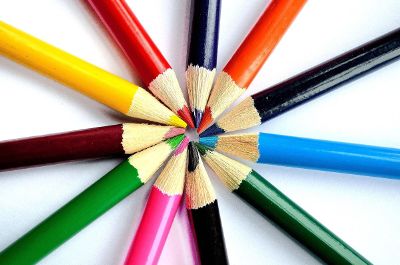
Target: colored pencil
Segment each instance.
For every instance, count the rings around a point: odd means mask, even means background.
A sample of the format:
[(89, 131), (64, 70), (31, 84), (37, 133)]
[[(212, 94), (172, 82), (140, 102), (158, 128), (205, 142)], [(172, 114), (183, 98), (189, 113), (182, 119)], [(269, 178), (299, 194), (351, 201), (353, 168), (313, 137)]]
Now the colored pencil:
[(175, 127), (144, 124), (125, 123), (120, 124), (61, 133), (6, 141), (0, 142), (0, 170), (39, 165), (82, 159), (86, 159), (135, 153), (174, 136), (184, 133), (184, 129)]
[(192, 0), (191, 5), (191, 23), (189, 37), (189, 46), (187, 67), (186, 74), (186, 82), (191, 108), (197, 128), (201, 120), (214, 79), (216, 71), (218, 45), (219, 25), (221, 0)]
[(139, 226), (125, 261), (124, 265), (138, 265), (157, 264), (161, 254), (177, 211), (178, 211), (184, 187), (185, 174), (187, 161), (187, 146), (190, 138), (185, 137), (157, 179), (152, 188)]
[(229, 190), (239, 196), (266, 217), (274, 222), (295, 239), (328, 264), (372, 264), (330, 231), (289, 198), (251, 168), (245, 165), (209, 149), (201, 145), (197, 145), (200, 153), (207, 163)]
[(174, 112), (181, 116), (192, 128), (194, 127), (193, 120), (187, 104), (174, 71), (171, 67), (133, 12), (129, 7), (125, 0), (85, 0), (103, 24), (109, 33), (124, 53), (131, 65), (142, 81), (145, 87), (148, 87), (150, 91)]
[(400, 28), (367, 43), (316, 66), (295, 76), (246, 98), (223, 117), (216, 123), (201, 134), (203, 136), (207, 136), (244, 129), (259, 125), (264, 122), (311, 100), (332, 90), (345, 83), (370, 72), (393, 61), (400, 57)]
[(191, 141), (189, 148), (189, 158), (187, 174), (185, 186), (186, 205), (194, 239), (196, 243), (199, 257), (202, 264), (228, 264), (228, 261), (219, 211), (217, 199), (213, 187), (202, 162), (199, 158), (198, 152)]
[(278, 43), (306, 2), (306, 0), (272, 0), (255, 25), (252, 29), (218, 76), (210, 96), (201, 122), (198, 129), (199, 134), (207, 127), (246, 90), (262, 66)]
[(176, 147), (180, 144), (184, 136), (180, 135), (170, 139), (137, 153), (133, 155), (113, 169), (77, 196), (42, 222), (5, 249), (0, 254), (0, 264), (32, 264), (36, 263), (103, 214), (130, 194), (146, 183), (159, 168)]
[(200, 138), (200, 143), (216, 150), (258, 163), (274, 164), (279, 165), (337, 172), (400, 179), (400, 149), (364, 145), (331, 141), (312, 139), (280, 135), (264, 133), (252, 133), (250, 134), (244, 134), (221, 136), (215, 136)]
[(108, 106), (129, 116), (142, 119), (180, 127), (186, 127), (186, 123), (158, 101), (149, 93), (143, 89), (127, 81), (78, 58), (19, 30), (1, 21), (0, 22), (0, 54), (33, 69), (90, 97)]

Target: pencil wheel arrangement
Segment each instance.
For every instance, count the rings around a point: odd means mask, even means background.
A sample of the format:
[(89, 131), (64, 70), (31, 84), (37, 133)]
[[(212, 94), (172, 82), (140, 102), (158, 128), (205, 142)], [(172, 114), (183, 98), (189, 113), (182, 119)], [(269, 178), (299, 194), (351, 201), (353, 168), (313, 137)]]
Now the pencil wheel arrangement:
[[(262, 217), (262, 222), (269, 222), (318, 261), (328, 264), (370, 265), (369, 253), (360, 253), (272, 182), (246, 163), (274, 165), (349, 174), (396, 180), (400, 180), (400, 149), (380, 146), (293, 136), (263, 132), (236, 132), (258, 126), (303, 104), (310, 102), (366, 75), (371, 75), (400, 58), (400, 27), (388, 32), (245, 98), (232, 108), (229, 107), (247, 91), (265, 63), (307, 5), (307, 0), (269, 0), (254, 21), (254, 25), (245, 31), (238, 46), (221, 69), (218, 69), (219, 39), (225, 32), (220, 30), (221, 19), (230, 2), (219, 0), (191, 0), (187, 16), (188, 35), (186, 69), (180, 73), (174, 70), (146, 24), (126, 0), (84, 0), (81, 7), (102, 31), (90, 30), (108, 37), (115, 49), (120, 51), (141, 85), (135, 84), (72, 54), (6, 21), (0, 21), (0, 55), (78, 92), (130, 118), (137, 119), (108, 125), (0, 141), (0, 171), (17, 170), (41, 166), (84, 160), (120, 158), (120, 163), (71, 197), (57, 209), (12, 240), (0, 252), (0, 265), (26, 265), (37, 264), (128, 197), (136, 197), (140, 188), (148, 184), (150, 188), (142, 211), (135, 213), (139, 218), (136, 230), (123, 233), (130, 245), (124, 246), (124, 242), (112, 242), (123, 254), (118, 261), (126, 265), (156, 265), (167, 250), (166, 246), (175, 221), (183, 216), (189, 227), (184, 231), (191, 247), (191, 260), (194, 264), (223, 265), (236, 262), (230, 255), (235, 251), (229, 243), (234, 235), (226, 233), (227, 223), (237, 221), (225, 216), (223, 198), (236, 195), (239, 199), (234, 206), (248, 208)], [(243, 256), (252, 242), (242, 242), (241, 251)], [(186, 134), (189, 130), (200, 137), (195, 142)], [(227, 191), (223, 197), (219, 193), (218, 180)], [(187, 100), (178, 79), (183, 77), (187, 95)], [(250, 233), (245, 227), (234, 227), (243, 234)], [(343, 216), (345, 222), (353, 216)]]

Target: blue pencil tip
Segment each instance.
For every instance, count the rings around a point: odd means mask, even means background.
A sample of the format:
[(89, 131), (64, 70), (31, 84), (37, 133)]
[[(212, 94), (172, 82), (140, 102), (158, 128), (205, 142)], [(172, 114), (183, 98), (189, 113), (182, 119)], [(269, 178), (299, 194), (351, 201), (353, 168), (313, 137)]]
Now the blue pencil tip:
[(196, 129), (197, 128), (198, 128), (202, 119), (203, 113), (203, 111), (196, 109), (194, 109), (193, 114), (195, 122)]
[(213, 124), (212, 126), (207, 129), (198, 136), (202, 137), (206, 137), (215, 135), (224, 133), (225, 131), (219, 127), (218, 126), (217, 124)]
[(207, 137), (199, 138), (199, 143), (203, 145), (207, 146), (213, 149), (215, 149), (217, 144), (218, 138), (217, 136), (210, 136), (212, 137)]

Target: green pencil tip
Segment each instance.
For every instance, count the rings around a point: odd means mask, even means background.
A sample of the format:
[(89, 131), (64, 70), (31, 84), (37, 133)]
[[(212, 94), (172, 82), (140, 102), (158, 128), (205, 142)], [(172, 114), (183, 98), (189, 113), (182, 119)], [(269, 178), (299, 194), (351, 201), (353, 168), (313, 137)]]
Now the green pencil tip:
[(199, 152), (201, 156), (204, 156), (205, 155), (207, 151), (211, 151), (213, 150), (208, 147), (197, 142), (194, 143)]
[(167, 142), (171, 147), (172, 149), (176, 149), (179, 144), (181, 143), (185, 136), (186, 135), (182, 134), (177, 136), (176, 136), (172, 138), (166, 140), (166, 144)]

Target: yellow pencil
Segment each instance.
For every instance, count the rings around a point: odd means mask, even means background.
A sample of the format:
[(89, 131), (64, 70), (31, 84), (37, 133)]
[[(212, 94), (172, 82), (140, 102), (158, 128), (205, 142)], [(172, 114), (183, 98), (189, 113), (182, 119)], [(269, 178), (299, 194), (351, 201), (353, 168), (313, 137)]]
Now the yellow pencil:
[(182, 127), (186, 127), (186, 123), (158, 101), (150, 94), (142, 88), (59, 49), (13, 27), (1, 21), (0, 22), (0, 54), (31, 68), (88, 96), (108, 106), (129, 116), (175, 126)]

